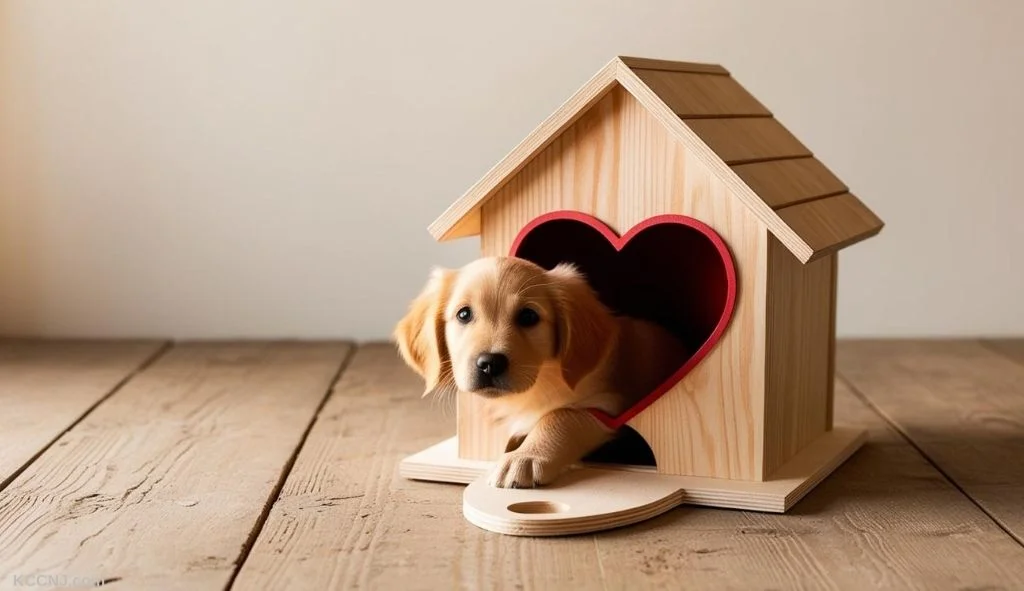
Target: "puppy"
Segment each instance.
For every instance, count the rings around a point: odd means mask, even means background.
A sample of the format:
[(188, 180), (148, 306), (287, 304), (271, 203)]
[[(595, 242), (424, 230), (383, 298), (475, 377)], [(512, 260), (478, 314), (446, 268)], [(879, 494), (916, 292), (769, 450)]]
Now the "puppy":
[(489, 419), (506, 424), (513, 436), (488, 481), (495, 487), (527, 488), (551, 483), (566, 469), (614, 437), (614, 433), (586, 409), (599, 409), (614, 417), (648, 394), (677, 368), (686, 354), (681, 343), (661, 326), (643, 320), (615, 315), (601, 303), (583, 275), (571, 264), (560, 264), (549, 271), (527, 260), (511, 257), (480, 258), (457, 270), (436, 268), (393, 332), (401, 356), (425, 381), (424, 395), (453, 395), (460, 391), (483, 397)]

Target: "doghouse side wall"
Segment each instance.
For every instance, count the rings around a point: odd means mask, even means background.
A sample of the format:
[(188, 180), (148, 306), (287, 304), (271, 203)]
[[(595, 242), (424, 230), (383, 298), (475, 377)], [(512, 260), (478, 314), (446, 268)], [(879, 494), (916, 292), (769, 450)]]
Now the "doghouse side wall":
[[(659, 471), (676, 474), (754, 480), (762, 479), (764, 368), (767, 228), (758, 220), (680, 144), (624, 89), (616, 87), (504, 186), (482, 209), (482, 255), (507, 255), (519, 230), (535, 217), (554, 210), (571, 209), (594, 215), (621, 234), (645, 218), (664, 213), (685, 214), (707, 223), (724, 238), (736, 262), (738, 291), (733, 319), (720, 341), (699, 366), (655, 403), (628, 423), (647, 440), (656, 457)], [(459, 402), (460, 455), (465, 458), (493, 459), (503, 451), (507, 434), (481, 425), (475, 398), (464, 395)]]
[(767, 336), (765, 418), (765, 474), (769, 475), (806, 446), (831, 428), (834, 347), (836, 254), (830, 255), (803, 265), (774, 237), (770, 237), (768, 253)]

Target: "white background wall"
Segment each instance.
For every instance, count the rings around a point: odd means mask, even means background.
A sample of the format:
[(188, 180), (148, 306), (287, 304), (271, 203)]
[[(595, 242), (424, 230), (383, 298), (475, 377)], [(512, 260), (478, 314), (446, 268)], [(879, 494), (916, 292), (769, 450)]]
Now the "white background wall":
[(385, 2), (365, 0), (76, 0), (0, 0), (0, 333), (35, 335), (215, 337), (385, 337), (434, 264), (459, 265), (476, 254), (476, 241), (435, 244), (424, 228), (436, 216), (614, 54), (722, 63), (888, 223), (881, 236), (845, 251), (840, 259), (840, 335), (988, 335), (1024, 333), (1024, 176), (1024, 2), (1007, 1), (871, 0), (562, 0)]

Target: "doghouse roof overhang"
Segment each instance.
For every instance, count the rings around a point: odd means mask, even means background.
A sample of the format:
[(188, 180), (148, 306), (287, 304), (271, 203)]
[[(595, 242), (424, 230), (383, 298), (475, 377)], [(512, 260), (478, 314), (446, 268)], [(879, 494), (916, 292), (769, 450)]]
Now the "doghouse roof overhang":
[(669, 61), (616, 56), (430, 225), (429, 231), (439, 242), (480, 234), (480, 208), (542, 150), (618, 84), (625, 89), (665, 126), (671, 135), (696, 154), (798, 259), (805, 263), (876, 235), (885, 224), (862, 202), (765, 108), (719, 65)]

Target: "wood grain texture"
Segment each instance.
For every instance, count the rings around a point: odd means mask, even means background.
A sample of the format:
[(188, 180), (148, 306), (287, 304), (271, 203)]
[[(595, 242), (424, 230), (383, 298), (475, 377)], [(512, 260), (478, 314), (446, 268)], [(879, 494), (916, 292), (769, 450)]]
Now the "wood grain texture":
[[(461, 514), (464, 487), (408, 481), (395, 475), (399, 459), (453, 433), (452, 422), (421, 395), (421, 381), (386, 347), (367, 347), (375, 359), (353, 361), (310, 434), (280, 502), (263, 529), (233, 589), (614, 589), (1024, 589), (1024, 550), (843, 384), (835, 385), (836, 425), (869, 429), (869, 443), (786, 515), (683, 507), (636, 525), (603, 533), (565, 538), (516, 538), (492, 534), (468, 524)], [(21, 503), (12, 506), (9, 491), (0, 494), (0, 588), (11, 587), (8, 566), (47, 549), (81, 547), (82, 561), (47, 561), (47, 572), (117, 577), (103, 565), (118, 563), (148, 575), (109, 584), (112, 589), (222, 589), (241, 545), (231, 532), (248, 529), (227, 518), (258, 513), (268, 498), (249, 489), (267, 490), (278, 477), (277, 459), (295, 446), (282, 432), (306, 397), (298, 395), (322, 373), (313, 353), (254, 367), (251, 355), (179, 356), (162, 358), (93, 412), (15, 481)], [(1012, 525), (1001, 511), (1018, 509), (1021, 494), (1005, 494), (1020, 466), (1018, 411), (1024, 341), (993, 344), (970, 342), (840, 342), (839, 371), (868, 374), (871, 402), (881, 393), (907, 405), (909, 419), (899, 425), (961, 485), (968, 474), (980, 481), (964, 489), (1006, 525)], [(140, 383), (132, 413), (103, 414)], [(162, 451), (174, 431), (193, 443), (172, 456)], [(259, 556), (276, 561), (274, 568), (249, 571)], [(317, 430), (329, 430), (337, 440), (315, 442)], [(231, 550), (220, 553), (220, 542), (231, 537)], [(215, 390), (200, 403), (193, 392)], [(96, 538), (82, 539), (84, 531), (99, 531)], [(12, 521), (27, 525), (12, 534)], [(164, 478), (142, 478), (149, 471)]]
[(634, 69), (658, 70), (725, 75), (729, 75), (729, 71), (720, 65), (705, 63), (685, 62), (626, 56), (618, 56), (622, 63)]
[[(677, 386), (629, 423), (652, 447), (661, 470), (674, 474), (752, 479), (761, 479), (764, 372), (763, 360), (767, 241), (767, 229), (687, 148), (666, 132), (664, 126), (627, 91), (616, 87), (536, 157), (482, 208), (482, 254), (506, 255), (520, 229), (537, 215), (558, 209), (573, 209), (594, 215), (620, 234), (650, 216), (665, 213), (687, 214), (709, 225), (724, 238), (738, 266), (738, 295), (733, 319), (718, 344)], [(465, 394), (459, 401), (460, 454), (469, 459), (494, 459), (503, 449), (508, 434), (482, 425), (476, 398)]]
[(814, 260), (871, 237), (879, 233), (883, 227), (884, 223), (855, 196), (849, 193), (783, 208), (778, 212), (782, 220), (804, 240), (814, 252), (810, 260)]
[(845, 341), (838, 345), (837, 362), (841, 376), (896, 425), (959, 486), (1024, 543), (1024, 413), (1024, 367), (1011, 359), (1014, 355), (1005, 356), (976, 341), (908, 341), (904, 340), (876, 341)]
[(837, 423), (869, 429), (869, 440), (865, 447), (786, 515), (704, 509), (684, 507), (629, 528), (607, 532), (595, 537), (606, 589), (678, 589), (682, 583), (688, 588), (741, 589), (1011, 589), (1024, 586), (1024, 549), (1006, 535), (875, 414), (840, 384), (836, 385)]
[(770, 475), (806, 446), (822, 435), (828, 429), (829, 405), (829, 389), (833, 379), (830, 357), (832, 330), (832, 286), (835, 255), (803, 265), (773, 236), (768, 246), (768, 280), (767, 297), (766, 362), (764, 469), (766, 475)]
[(847, 186), (814, 157), (807, 157), (734, 165), (732, 169), (766, 204), (775, 209), (828, 196), (832, 196), (847, 192)]
[(0, 406), (4, 423), (0, 431), (0, 489), (4, 488), (19, 471), (149, 359), (158, 353), (163, 344), (155, 341), (44, 341), (20, 339), (1, 339), (0, 344)]
[(811, 151), (774, 118), (724, 118), (722, 119), (693, 119), (685, 120), (686, 125), (696, 133), (715, 153), (718, 157), (731, 166), (745, 163), (796, 158), (804, 158), (812, 156)]
[[(637, 525), (598, 534), (559, 538), (518, 538), (493, 534), (469, 524), (461, 515), (464, 487), (409, 481), (396, 477), (394, 468), (401, 457), (451, 433), (451, 426), (429, 402), (420, 399), (421, 383), (387, 348), (376, 349), (371, 360), (360, 350), (310, 435), (283, 494), (235, 583), (235, 589), (577, 589), (581, 590), (711, 588), (746, 589), (1010, 589), (1024, 586), (1024, 549), (1008, 537), (877, 416), (840, 384), (836, 391), (838, 423), (870, 429), (869, 444), (786, 515), (682, 507)], [(317, 441), (321, 430), (331, 430), (335, 441)], [(273, 561), (273, 566), (255, 568), (260, 560)]]
[(423, 382), (402, 364), (392, 345), (361, 346), (322, 411), (233, 587), (237, 589), (401, 589), (420, 590), (458, 588), (467, 589), (559, 588), (569, 581), (582, 588), (600, 588), (601, 572), (592, 540), (531, 539), (519, 540), (493, 535), (470, 524), (462, 517), (462, 495), (465, 487), (410, 481), (396, 475), (400, 459), (454, 432), (454, 421), (446, 419), (438, 407), (420, 398)]
[(633, 73), (638, 77), (677, 115), (684, 118), (698, 117), (770, 117), (771, 113), (731, 76), (659, 70), (651, 70), (632, 68)]
[(429, 225), (429, 231), (436, 240), (448, 240), (475, 234), (478, 229), (474, 221), (465, 222), (464, 218), (485, 202), (540, 151), (548, 145), (565, 129), (571, 125), (595, 103), (603, 97), (614, 85), (620, 62), (615, 58), (592, 77), (554, 112), (547, 118), (436, 219)]
[(116, 580), (126, 589), (221, 589), (226, 585), (254, 527), (275, 492), (280, 478), (350, 347), (340, 344), (233, 344), (199, 343), (176, 346), (135, 377), (33, 463), (0, 496), (0, 580), (9, 581), (13, 575), (72, 575)]

